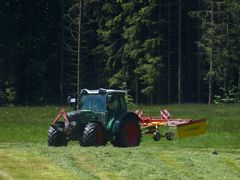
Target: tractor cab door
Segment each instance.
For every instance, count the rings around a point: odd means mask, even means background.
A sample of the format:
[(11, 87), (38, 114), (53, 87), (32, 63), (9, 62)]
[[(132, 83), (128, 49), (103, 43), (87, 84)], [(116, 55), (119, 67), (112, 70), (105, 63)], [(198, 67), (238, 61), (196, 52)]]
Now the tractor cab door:
[(126, 112), (127, 111), (127, 107), (124, 95), (120, 94), (110, 94), (112, 95), (108, 95), (108, 107), (107, 107), (109, 118), (117, 117), (119, 115), (123, 112)]

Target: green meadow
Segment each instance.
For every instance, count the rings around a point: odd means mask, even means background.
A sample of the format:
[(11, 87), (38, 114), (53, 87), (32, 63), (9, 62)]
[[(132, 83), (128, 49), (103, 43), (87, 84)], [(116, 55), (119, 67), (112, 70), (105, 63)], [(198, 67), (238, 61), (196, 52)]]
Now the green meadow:
[(191, 118), (196, 119), (203, 118), (207, 118), (207, 133), (199, 136), (186, 138), (177, 138), (172, 141), (162, 139), (158, 142), (153, 141), (151, 135), (143, 136), (142, 141), (139, 147), (131, 148), (119, 148), (113, 147), (110, 143), (103, 147), (80, 147), (78, 142), (70, 142), (67, 147), (56, 148), (47, 146), (47, 135), (48, 127), (52, 120), (61, 109), (53, 106), (35, 107), (0, 107), (0, 179), (115, 179), (203, 179), (240, 179), (240, 104), (218, 105), (188, 104), (179, 105), (145, 106), (142, 105), (129, 107), (132, 111), (139, 109), (144, 110), (144, 114), (150, 114), (158, 117), (160, 109), (168, 109), (171, 113), (173, 118)]

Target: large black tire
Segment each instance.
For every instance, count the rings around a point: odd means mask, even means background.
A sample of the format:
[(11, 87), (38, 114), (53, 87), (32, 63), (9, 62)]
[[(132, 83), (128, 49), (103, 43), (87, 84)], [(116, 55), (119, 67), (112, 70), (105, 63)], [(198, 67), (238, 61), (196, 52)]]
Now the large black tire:
[(99, 123), (93, 122), (89, 122), (86, 126), (83, 132), (83, 134), (79, 141), (79, 144), (82, 146), (86, 146), (84, 147), (91, 146), (102, 146), (106, 145), (107, 141), (106, 140), (105, 134), (103, 128)]
[(115, 138), (112, 142), (113, 145), (119, 147), (132, 147), (139, 146), (139, 145), (141, 141), (141, 132), (139, 122), (137, 118), (133, 116), (128, 116), (124, 118), (120, 125), (120, 128), (118, 132), (116, 132), (115, 137)]
[(58, 122), (55, 124), (50, 126), (48, 132), (48, 145), (51, 146), (59, 147), (62, 146), (67, 146), (68, 142), (66, 138), (66, 136), (64, 132), (64, 122)]

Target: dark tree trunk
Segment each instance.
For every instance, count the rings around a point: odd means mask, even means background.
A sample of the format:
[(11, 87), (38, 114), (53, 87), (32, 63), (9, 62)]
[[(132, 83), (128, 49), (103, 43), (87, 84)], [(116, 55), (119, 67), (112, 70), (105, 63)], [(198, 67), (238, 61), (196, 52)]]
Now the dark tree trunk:
[(182, 79), (182, 52), (181, 48), (182, 44), (182, 0), (179, 0), (178, 11), (178, 103), (180, 104), (182, 101), (182, 81), (181, 83)]
[[(209, 73), (210, 71), (209, 76), (209, 81), (208, 92), (209, 90), (208, 95), (208, 104), (211, 104), (212, 100), (212, 91), (213, 77), (212, 72), (213, 74), (213, 45), (211, 48), (211, 52), (209, 60)], [(214, 3), (212, 0), (211, 7), (211, 22), (212, 26), (214, 22), (213, 15), (213, 3)]]
[(63, 20), (64, 16), (64, 7), (63, 7), (64, 5), (63, 0), (61, 0), (61, 58), (60, 56), (61, 61), (60, 74), (60, 102), (62, 107), (64, 103), (63, 100), (63, 71), (64, 73), (63, 66), (64, 61), (63, 57), (64, 45), (64, 41), (63, 37), (64, 38), (63, 34), (64, 28)]
[(82, 16), (83, 4), (83, 0), (79, 0), (79, 20), (78, 24), (79, 22), (78, 31), (78, 47), (77, 62), (77, 101), (78, 99), (77, 103), (78, 101), (77, 109), (79, 109), (79, 103), (80, 87), (80, 68), (81, 58), (80, 60), (81, 54), (80, 55), (81, 51), (81, 28)]
[(168, 98), (167, 100), (169, 105), (171, 102), (171, 1), (169, 1), (168, 4)]
[(238, 69), (238, 90), (240, 93), (240, 66)]
[(138, 79), (136, 74), (135, 77), (135, 103), (138, 104), (139, 103), (138, 90)]

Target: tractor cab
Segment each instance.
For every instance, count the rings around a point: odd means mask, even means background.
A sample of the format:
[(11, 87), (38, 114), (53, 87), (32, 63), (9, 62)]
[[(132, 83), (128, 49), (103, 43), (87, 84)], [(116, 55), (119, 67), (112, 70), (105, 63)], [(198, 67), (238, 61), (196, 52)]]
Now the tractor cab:
[(97, 113), (99, 112), (104, 113), (108, 112), (108, 116), (113, 117), (117, 116), (120, 113), (127, 111), (127, 107), (125, 99), (126, 92), (122, 90), (107, 90), (103, 89), (95, 90), (91, 90), (83, 89), (80, 94), (79, 106), (79, 110), (90, 110)]
[[(81, 146), (100, 146), (104, 145), (109, 141), (115, 146), (126, 147), (139, 146), (141, 139), (141, 132), (139, 122), (139, 117), (135, 113), (127, 111), (127, 107), (125, 99), (126, 91), (120, 90), (104, 89), (94, 90), (82, 89), (80, 93), (79, 99), (70, 101), (76, 104), (77, 106), (76, 110), (66, 113), (63, 109), (53, 121), (49, 129), (48, 134), (48, 142), (49, 146), (60, 146), (67, 145), (68, 141), (73, 140), (78, 140)], [(58, 121), (63, 115), (64, 122)]]

